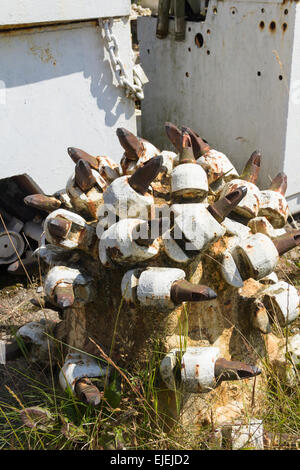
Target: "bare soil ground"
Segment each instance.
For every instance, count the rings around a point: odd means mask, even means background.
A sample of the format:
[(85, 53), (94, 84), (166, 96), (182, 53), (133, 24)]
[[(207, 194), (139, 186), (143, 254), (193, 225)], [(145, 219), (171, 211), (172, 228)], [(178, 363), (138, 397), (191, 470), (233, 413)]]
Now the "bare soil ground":
[[(13, 338), (17, 330), (23, 325), (32, 321), (38, 321), (44, 318), (57, 318), (58, 313), (54, 310), (43, 308), (36, 306), (31, 303), (31, 299), (41, 299), (41, 293), (36, 291), (39, 290), (40, 282), (36, 277), (30, 284), (25, 276), (16, 277), (7, 273), (5, 266), (2, 266), (0, 272), (0, 340), (7, 341)], [(29, 363), (25, 357), (10, 361), (4, 365), (0, 365), (0, 402), (12, 402), (15, 407), (17, 403), (6, 387), (8, 387), (22, 400), (26, 400), (24, 394), (32, 385), (32, 379), (37, 380), (45, 384), (50, 382), (50, 378), (49, 371), (43, 369), (37, 364)]]

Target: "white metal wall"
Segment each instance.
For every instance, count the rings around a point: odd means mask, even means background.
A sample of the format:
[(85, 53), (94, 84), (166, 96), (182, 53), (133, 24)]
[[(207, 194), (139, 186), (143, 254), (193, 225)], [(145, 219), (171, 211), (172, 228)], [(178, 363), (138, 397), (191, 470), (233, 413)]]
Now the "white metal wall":
[[(105, 154), (119, 162), (122, 151), (115, 133), (116, 128), (124, 126), (136, 133), (136, 125), (134, 104), (117, 85), (102, 38), (102, 32), (96, 21), (83, 22), (0, 31), (0, 131), (1, 151), (0, 178), (25, 173), (29, 174), (46, 193), (51, 193), (64, 187), (67, 179), (74, 169), (74, 165), (67, 153), (67, 147), (72, 146), (81, 148), (94, 155)], [(119, 54), (124, 63), (129, 76), (132, 76), (132, 57), (129, 16), (114, 19), (113, 29), (120, 46)], [(109, 14), (109, 8), (98, 8), (109, 3), (101, 0), (86, 3), (92, 6), (97, 4), (98, 10), (93, 10), (90, 14), (105, 12)], [(126, 11), (117, 0), (119, 11), (129, 14), (129, 1), (125, 0)], [(52, 3), (67, 6), (70, 2), (60, 2), (56, 0)], [(82, 10), (80, 14), (84, 17), (89, 15)], [(64, 19), (70, 19), (69, 14), (65, 14)], [(113, 8), (112, 14), (118, 12)], [(43, 18), (41, 13), (38, 18)]]
[[(145, 89), (145, 99), (142, 105), (142, 135), (161, 148), (170, 147), (164, 131), (164, 121), (171, 121), (179, 125), (185, 124), (193, 128), (209, 141), (211, 145), (227, 154), (240, 171), (253, 150), (260, 148), (263, 153), (263, 164), (259, 183), (264, 186), (280, 171), (286, 171), (288, 175), (288, 194), (292, 211), (300, 210), (300, 201), (297, 195), (300, 191), (299, 177), (300, 159), (299, 107), (290, 91), (300, 77), (300, 31), (299, 8), (296, 2), (279, 3), (275, 1), (258, 2), (253, 0), (229, 1), (210, 0), (206, 20), (202, 22), (187, 22), (185, 42), (175, 42), (173, 32), (174, 22), (170, 19), (170, 34), (165, 40), (157, 40), (155, 34), (156, 18), (140, 18), (138, 22), (138, 35), (140, 43), (142, 65), (149, 79)], [(195, 43), (196, 34), (202, 34), (203, 44), (199, 49)]]

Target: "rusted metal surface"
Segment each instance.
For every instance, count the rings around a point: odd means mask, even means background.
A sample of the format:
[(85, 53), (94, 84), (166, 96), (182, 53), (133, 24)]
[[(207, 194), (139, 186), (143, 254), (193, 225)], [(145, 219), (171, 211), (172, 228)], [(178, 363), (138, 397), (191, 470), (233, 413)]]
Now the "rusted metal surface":
[(25, 204), (27, 205), (46, 212), (51, 212), (54, 210), (58, 209), (61, 205), (61, 201), (58, 199), (52, 196), (48, 196), (41, 194), (33, 194), (25, 197), (24, 200)]
[(117, 136), (121, 145), (125, 151), (124, 156), (129, 160), (137, 161), (142, 156), (143, 150), (143, 146), (141, 141), (131, 132), (124, 128), (118, 128), (116, 131)]
[[(101, 363), (93, 358), (83, 353), (74, 352), (67, 354), (66, 360), (60, 372), (59, 376), (59, 380), (61, 385), (64, 390), (69, 387), (74, 394), (76, 393), (75, 389), (77, 384), (81, 379), (85, 378), (102, 377), (109, 376), (109, 367), (106, 365), (101, 365)], [(76, 389), (82, 392), (85, 387), (80, 387)]]
[(202, 139), (195, 131), (187, 127), (183, 127), (190, 136), (191, 138), (195, 158), (199, 158), (200, 156), (205, 154), (209, 152), (210, 148), (209, 144)]
[(93, 174), (90, 166), (89, 163), (84, 160), (80, 159), (82, 160), (79, 160), (75, 167), (75, 181), (76, 183), (83, 192), (87, 192), (88, 191), (96, 184), (96, 180)]
[(159, 155), (160, 151), (154, 146), (149, 142), (144, 139), (140, 138), (136, 136), (125, 128), (117, 128), (117, 134), (118, 138), (121, 145), (125, 151), (121, 159), (120, 166), (120, 173), (124, 175), (130, 175), (134, 173), (136, 169), (142, 166), (149, 160)]
[(300, 244), (300, 230), (295, 230), (291, 232), (280, 236), (272, 240), (274, 244), (277, 249), (280, 256), (294, 248)]
[(227, 182), (221, 191), (220, 196), (221, 197), (225, 196), (232, 191), (236, 190), (242, 185), (247, 188), (247, 192), (243, 199), (239, 203), (234, 209), (233, 212), (242, 217), (246, 219), (250, 219), (258, 215), (260, 200), (260, 192), (257, 186), (250, 182), (244, 180), (238, 179), (232, 179), (231, 181)]
[(68, 153), (71, 158), (76, 165), (80, 160), (83, 160), (87, 162), (93, 169), (98, 170), (99, 166), (99, 163), (96, 157), (94, 157), (82, 150), (77, 148), (71, 147), (68, 148)]
[(229, 193), (225, 196), (220, 198), (218, 201), (213, 204), (208, 206), (207, 209), (219, 223), (222, 223), (224, 220), (230, 213), (240, 202), (245, 196), (247, 192), (247, 186), (242, 186), (239, 188)]
[(66, 308), (70, 307), (74, 304), (75, 298), (73, 286), (70, 284), (65, 283), (61, 282), (63, 283), (58, 284), (55, 289), (54, 292), (54, 300), (57, 305), (61, 308)]
[(48, 229), (51, 235), (55, 238), (59, 238), (66, 239), (70, 231), (72, 223), (63, 217), (59, 215), (58, 216), (51, 220), (50, 221), (48, 225)]
[(0, 179), (0, 206), (8, 213), (12, 216), (14, 216), (24, 222), (34, 219), (35, 216), (43, 216), (45, 211), (27, 206), (24, 202), (24, 197), (33, 194), (42, 194), (43, 192), (41, 189), (27, 174), (10, 177), (11, 178)]
[(171, 298), (175, 305), (181, 304), (183, 302), (199, 302), (216, 299), (217, 295), (212, 289), (206, 286), (199, 285), (195, 285), (185, 280), (181, 280), (173, 283), (171, 287)]
[(157, 38), (161, 39), (165, 38), (168, 34), (169, 16), (169, 12), (170, 8), (171, 0), (159, 0), (158, 13), (157, 23), (156, 30), (156, 34)]
[(190, 163), (196, 163), (196, 162), (193, 150), (191, 139), (189, 135), (186, 131), (182, 129), (181, 138), (181, 150), (179, 156), (179, 164)]
[(218, 358), (215, 363), (215, 376), (218, 382), (225, 380), (224, 381), (245, 379), (257, 376), (257, 375), (261, 374), (261, 370), (256, 366), (249, 365), (239, 361), (229, 361), (223, 358)]
[(284, 172), (280, 172), (272, 181), (270, 186), (269, 189), (270, 190), (277, 192), (284, 196), (286, 192), (287, 188), (287, 176)]
[(158, 174), (160, 170), (162, 163), (162, 159), (161, 155), (156, 157), (152, 158), (146, 162), (143, 166), (139, 167), (135, 172), (129, 179), (129, 184), (134, 190), (140, 194), (145, 195), (148, 191), (149, 186), (154, 180)]
[(245, 166), (240, 176), (241, 179), (249, 182), (255, 184), (258, 178), (260, 169), (262, 155), (260, 151), (257, 150), (253, 152)]
[(258, 214), (267, 218), (274, 228), (282, 228), (286, 224), (288, 216), (288, 206), (287, 202), (285, 198), (285, 193), (287, 189), (287, 177), (285, 173), (281, 172), (274, 178), (271, 184), (269, 189), (261, 191), (260, 195), (260, 199), (259, 210)]
[(79, 399), (88, 404), (93, 406), (97, 406), (101, 402), (102, 396), (102, 395), (98, 388), (93, 384), (89, 378), (83, 378), (79, 379), (76, 383), (75, 388), (75, 392)]
[(178, 41), (183, 41), (185, 38), (185, 30), (186, 26), (185, 19), (185, 1), (179, 0), (174, 0), (173, 6), (174, 10), (175, 20), (175, 30), (174, 28), (175, 36), (175, 40)]
[(168, 137), (171, 142), (174, 146), (179, 153), (181, 149), (181, 131), (177, 126), (170, 122), (166, 122), (165, 125), (165, 130)]

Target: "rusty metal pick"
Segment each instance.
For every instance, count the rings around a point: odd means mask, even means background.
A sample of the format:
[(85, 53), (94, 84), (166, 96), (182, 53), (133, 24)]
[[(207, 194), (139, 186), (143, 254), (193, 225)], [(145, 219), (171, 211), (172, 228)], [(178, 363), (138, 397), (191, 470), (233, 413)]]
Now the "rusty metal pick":
[(245, 379), (257, 376), (257, 375), (261, 374), (261, 370), (256, 366), (249, 365), (242, 362), (236, 361), (229, 361), (223, 358), (218, 358), (215, 363), (215, 378), (219, 381), (227, 381)]
[(66, 308), (70, 307), (74, 304), (75, 300), (74, 292), (72, 284), (63, 283), (59, 283), (55, 288), (54, 293), (54, 299), (56, 304), (61, 308)]
[(292, 249), (300, 245), (300, 230), (295, 230), (293, 231), (280, 236), (273, 239), (272, 240), (274, 244), (277, 249), (280, 256)]
[(57, 209), (61, 206), (61, 201), (54, 197), (41, 194), (32, 194), (34, 195), (29, 195), (24, 198), (24, 201), (26, 205), (30, 206), (43, 211), (47, 212), (51, 212)]
[(77, 164), (79, 160), (83, 160), (87, 162), (93, 169), (98, 170), (99, 166), (99, 162), (97, 158), (89, 154), (82, 150), (77, 148), (69, 147), (67, 150), (69, 155), (75, 164)]
[(125, 157), (129, 160), (137, 161), (142, 154), (143, 150), (143, 146), (142, 142), (139, 138), (129, 131), (124, 128), (118, 128), (116, 131), (119, 141), (121, 145), (125, 151)]
[(192, 144), (190, 135), (183, 129), (182, 128), (181, 137), (181, 150), (179, 156), (179, 164), (192, 163), (196, 163), (196, 161), (194, 155)]
[(75, 392), (78, 397), (84, 402), (90, 405), (96, 406), (101, 402), (102, 396), (102, 395), (98, 388), (93, 384), (89, 378), (85, 377), (83, 377), (76, 382), (75, 387)]
[(194, 155), (196, 159), (208, 152), (210, 148), (209, 144), (204, 141), (197, 133), (190, 128), (186, 127), (181, 128), (184, 129), (190, 136), (192, 144)]
[(207, 209), (219, 223), (222, 223), (229, 214), (239, 203), (245, 196), (247, 192), (246, 186), (242, 186), (237, 189), (231, 192), (225, 196), (221, 198), (216, 202), (208, 206)]
[(96, 183), (96, 179), (93, 174), (90, 166), (89, 163), (84, 160), (80, 159), (76, 165), (75, 170), (75, 181), (78, 187), (84, 192), (86, 192), (90, 190)]
[(277, 175), (272, 181), (270, 186), (269, 189), (273, 191), (278, 192), (282, 195), (284, 196), (286, 192), (287, 188), (287, 175), (283, 172), (281, 172), (277, 174)]
[(186, 26), (185, 19), (185, 1), (179, 0), (174, 0), (173, 4), (174, 4), (175, 23), (174, 27), (175, 39), (177, 41), (183, 41), (185, 38), (185, 30)]
[(137, 169), (133, 175), (128, 179), (129, 184), (134, 190), (143, 195), (147, 193), (150, 185), (155, 179), (159, 172), (161, 168), (163, 160), (162, 156), (156, 156), (145, 162), (145, 164)]
[(175, 125), (170, 122), (165, 122), (165, 127), (166, 133), (169, 139), (179, 153), (182, 149), (181, 136), (182, 133), (180, 129)]
[(48, 225), (48, 229), (50, 233), (53, 237), (58, 238), (66, 239), (70, 230), (72, 223), (61, 216), (57, 215), (54, 219), (50, 220)]
[(171, 299), (175, 305), (180, 304), (183, 302), (188, 301), (193, 302), (206, 301), (214, 299), (217, 297), (217, 294), (210, 288), (206, 286), (193, 284), (185, 280), (180, 280), (174, 282), (171, 287)]
[(156, 37), (160, 39), (161, 39), (165, 38), (168, 34), (169, 16), (169, 12), (171, 0), (159, 0), (158, 13), (157, 23), (156, 30)]
[(255, 184), (258, 178), (259, 174), (262, 155), (260, 151), (256, 149), (252, 154), (247, 162), (241, 175), (240, 174), (240, 179)]

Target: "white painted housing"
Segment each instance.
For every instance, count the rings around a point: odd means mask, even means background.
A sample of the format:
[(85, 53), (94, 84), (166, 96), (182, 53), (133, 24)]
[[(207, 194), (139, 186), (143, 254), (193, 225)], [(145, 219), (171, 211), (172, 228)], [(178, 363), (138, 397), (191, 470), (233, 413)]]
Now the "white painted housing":
[(260, 205), (258, 215), (263, 216), (267, 218), (274, 228), (282, 228), (286, 224), (288, 216), (288, 204), (284, 196), (278, 192), (273, 191), (269, 190), (265, 190), (260, 192)]
[(231, 162), (225, 154), (213, 149), (211, 149), (203, 155), (197, 159), (197, 163), (198, 163), (204, 168), (207, 173), (208, 181), (209, 185), (215, 182), (220, 178), (225, 181), (228, 181), (239, 176), (236, 170)]
[[(150, 214), (151, 207), (154, 203), (153, 196), (149, 193), (145, 195), (140, 194), (131, 187), (128, 182), (128, 176), (122, 176), (112, 182), (104, 193), (103, 198), (105, 206), (121, 218), (139, 218), (147, 220)], [(151, 192), (151, 187), (148, 191)]]
[(233, 179), (225, 185), (220, 194), (220, 197), (223, 197), (235, 190), (239, 187), (244, 186), (247, 188), (247, 193), (235, 208), (233, 211), (242, 216), (250, 219), (258, 215), (260, 198), (260, 192), (258, 187), (252, 183), (239, 179)]
[[(66, 267), (64, 266), (55, 266), (49, 271), (45, 279), (44, 290), (45, 294), (51, 301), (55, 303), (54, 299), (55, 295), (55, 289), (60, 283), (66, 284), (86, 286), (93, 280), (88, 276), (84, 275), (80, 270)], [(88, 287), (86, 287), (87, 294), (86, 297), (89, 297), (88, 293), (89, 291)]]
[(111, 266), (112, 262), (123, 264), (133, 264), (147, 260), (156, 256), (159, 252), (159, 243), (157, 239), (149, 246), (138, 245), (135, 241), (135, 230), (145, 221), (138, 219), (122, 219), (107, 229), (102, 235), (99, 244), (99, 256), (101, 263), (105, 266)]
[(299, 315), (300, 311), (299, 303), (300, 301), (298, 293), (296, 288), (290, 284), (283, 281), (279, 281), (265, 289), (262, 294), (264, 303), (268, 299), (268, 306), (270, 315), (276, 317), (280, 325), (283, 326), (290, 323), (296, 319)]
[(24, 341), (25, 345), (30, 345), (30, 359), (34, 362), (48, 362), (49, 358), (49, 354), (52, 354), (52, 350), (53, 344), (52, 345), (53, 330), (55, 326), (55, 322), (50, 320), (44, 320), (44, 319), (38, 322), (37, 321), (27, 323), (17, 330), (16, 336), (19, 340)]
[(137, 303), (136, 294), (136, 289), (138, 284), (138, 280), (140, 275), (142, 271), (142, 269), (134, 269), (126, 272), (123, 277), (121, 282), (121, 286), (122, 298), (124, 298), (124, 301), (128, 303), (133, 305)]
[(191, 393), (202, 393), (211, 391), (216, 386), (215, 373), (215, 362), (219, 356), (220, 352), (219, 348), (213, 347), (187, 347), (185, 352), (178, 349), (173, 349), (169, 351), (163, 359), (160, 365), (160, 374), (167, 387), (171, 390), (175, 391), (179, 384), (176, 387), (175, 376), (175, 370), (176, 364), (180, 363), (181, 375), (181, 385), (184, 392)]
[(76, 383), (80, 378), (87, 377), (104, 377), (109, 371), (109, 366), (101, 366), (99, 362), (95, 359), (83, 353), (73, 352), (67, 355), (65, 362), (60, 372), (59, 377), (59, 381), (61, 386), (63, 390), (66, 390), (68, 386), (75, 395), (75, 387)]
[(266, 235), (271, 238), (275, 238), (279, 236), (284, 235), (286, 232), (284, 228), (279, 228), (275, 229), (265, 216), (260, 216), (252, 219), (248, 222), (248, 226), (253, 234), (258, 233), (262, 233)]
[(257, 280), (263, 278), (272, 272), (273, 272), (279, 260), (279, 255), (277, 250), (271, 239), (267, 236), (261, 233), (257, 233), (247, 238), (242, 240), (232, 249), (232, 255), (242, 277), (247, 280), (247, 276)]
[(166, 268), (150, 267), (142, 272), (139, 278), (137, 288), (137, 299), (140, 305), (155, 310), (166, 312), (174, 309), (175, 305), (171, 299), (171, 287), (174, 282), (180, 280), (185, 279), (185, 273), (183, 270), (175, 268)]
[[(163, 236), (163, 243), (166, 254), (173, 260), (180, 263), (185, 263), (189, 261), (188, 253), (195, 250), (200, 252), (204, 250), (211, 244), (216, 241), (225, 234), (225, 228), (217, 222), (217, 221), (207, 210), (205, 204), (197, 203), (189, 204), (173, 204), (169, 209), (174, 212), (174, 230), (172, 238), (169, 230)], [(182, 234), (187, 241), (183, 243), (183, 247), (179, 246)], [(183, 164), (175, 168), (177, 168), (187, 165)], [(178, 240), (179, 244), (175, 241)]]
[(172, 171), (171, 178), (171, 192), (173, 197), (177, 196), (179, 197), (181, 196), (187, 198), (196, 197), (196, 196), (204, 198), (207, 194), (208, 190), (208, 186), (207, 177), (206, 173), (201, 166), (194, 163), (185, 163), (179, 165)]
[(236, 235), (229, 238), (227, 248), (223, 254), (222, 264), (221, 269), (222, 275), (227, 284), (231, 285), (232, 287), (239, 288), (243, 286), (243, 280), (236, 263), (232, 253), (235, 247), (239, 244), (241, 239)]
[[(64, 248), (70, 249), (74, 249), (80, 247), (81, 236), (82, 232), (88, 228), (88, 227), (84, 218), (77, 214), (63, 209), (57, 209), (49, 214), (45, 220), (44, 225), (44, 229), (46, 238), (49, 243), (55, 244)], [(52, 236), (48, 229), (48, 226), (51, 220), (55, 219), (58, 216), (60, 216), (72, 223), (76, 224), (76, 230), (75, 234), (70, 231), (66, 239), (59, 239), (52, 237)]]
[(181, 379), (183, 383), (185, 391), (192, 393), (199, 393), (208, 392), (215, 388), (216, 383), (215, 378), (215, 363), (220, 353), (219, 348), (213, 347), (188, 347), (182, 358), (181, 365)]

